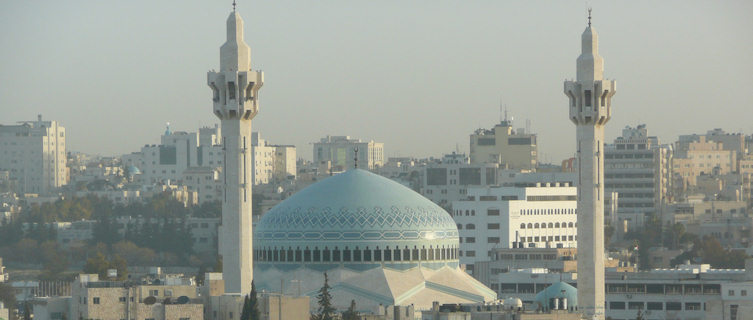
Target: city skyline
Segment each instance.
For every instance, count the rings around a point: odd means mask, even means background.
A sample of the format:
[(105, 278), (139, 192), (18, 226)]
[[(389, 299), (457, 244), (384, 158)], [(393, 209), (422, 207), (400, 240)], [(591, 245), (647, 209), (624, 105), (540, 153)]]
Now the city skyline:
[[(500, 100), (516, 119), (516, 128), (525, 126), (525, 119), (531, 119), (533, 132), (538, 133), (540, 161), (555, 163), (574, 154), (571, 126), (560, 121), (566, 114), (560, 81), (572, 76), (572, 63), (579, 50), (576, 37), (586, 24), (586, 4), (499, 3), (350, 3), (240, 2), (238, 8), (249, 24), (247, 40), (254, 56), (253, 65), (268, 72), (257, 130), (278, 142), (297, 145), (299, 156), (311, 159), (311, 144), (326, 135), (345, 135), (385, 143), (385, 156), (440, 156), (459, 147), (467, 153), (469, 136), (476, 128), (491, 128), (500, 118)], [(126, 3), (108, 4), (81, 1), (72, 3), (7, 3), (2, 11), (3, 47), (17, 49), (0, 52), (3, 70), (0, 98), (4, 123), (34, 119), (39, 112), (69, 129), (68, 150), (113, 155), (137, 151), (142, 145), (157, 143), (165, 122), (171, 122), (174, 130), (189, 131), (214, 124), (205, 106), (209, 103), (201, 74), (217, 66), (216, 48), (206, 43), (221, 44), (222, 27), (213, 22), (223, 18), (231, 4), (187, 2), (176, 8), (167, 4)], [(745, 14), (753, 5), (741, 1), (721, 4), (675, 2), (626, 4), (594, 1), (594, 24), (604, 37), (602, 54), (610, 57), (606, 77), (621, 80), (620, 96), (615, 99), (615, 119), (605, 136), (611, 142), (623, 127), (643, 123), (666, 144), (679, 135), (718, 128), (750, 134), (753, 128), (742, 116), (753, 95), (749, 90), (730, 90), (720, 83), (749, 83), (753, 67), (748, 58), (753, 51), (753, 24)], [(673, 113), (691, 114), (680, 121), (668, 116)], [(40, 85), (40, 74), (48, 85)], [(705, 112), (709, 105), (717, 112)]]

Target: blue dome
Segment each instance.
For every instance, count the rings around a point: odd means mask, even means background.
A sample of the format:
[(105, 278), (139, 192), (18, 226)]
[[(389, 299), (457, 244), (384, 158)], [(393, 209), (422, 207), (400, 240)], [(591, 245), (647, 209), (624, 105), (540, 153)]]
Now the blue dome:
[[(322, 180), (293, 195), (267, 212), (258, 223), (254, 231), (254, 245), (257, 262), (272, 261), (281, 262), (274, 251), (281, 250), (331, 250), (336, 247), (340, 250), (358, 250), (357, 255), (364, 250), (402, 249), (402, 258), (408, 253), (413, 255), (408, 259), (395, 259), (397, 252), (390, 261), (457, 260), (458, 234), (455, 222), (446, 211), (421, 195), (406, 187), (387, 178), (359, 169), (354, 169)], [(322, 257), (306, 259), (305, 254), (300, 262), (325, 262)], [(359, 258), (350, 261), (363, 261)]]
[(577, 289), (571, 285), (564, 282), (559, 282), (553, 284), (540, 292), (536, 295), (535, 300), (541, 309), (549, 309), (553, 308), (551, 301), (551, 299), (556, 298), (560, 300), (564, 298), (567, 299), (567, 307), (569, 308), (577, 306)]

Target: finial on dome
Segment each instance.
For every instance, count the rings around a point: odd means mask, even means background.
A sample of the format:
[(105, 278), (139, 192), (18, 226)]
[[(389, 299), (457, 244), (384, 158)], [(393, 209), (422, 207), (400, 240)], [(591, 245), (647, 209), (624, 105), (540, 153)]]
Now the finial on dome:
[(354, 168), (357, 169), (358, 167), (358, 153), (359, 149), (356, 145), (356, 147), (354, 147)]
[(233, 5), (233, 10), (235, 13), (236, 9), (236, 2), (237, 1), (233, 0), (232, 7)]
[(588, 27), (592, 26), (591, 25), (591, 14), (592, 8), (589, 7), (588, 10)]

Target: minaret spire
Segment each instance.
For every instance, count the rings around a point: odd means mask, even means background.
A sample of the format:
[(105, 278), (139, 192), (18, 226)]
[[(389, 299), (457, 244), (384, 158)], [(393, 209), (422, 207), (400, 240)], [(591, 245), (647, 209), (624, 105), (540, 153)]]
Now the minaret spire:
[(223, 278), (225, 282), (225, 293), (231, 295), (244, 295), (250, 292), (253, 275), (252, 216), (252, 187), (253, 183), (251, 142), (252, 138), (251, 120), (255, 117), (258, 111), (258, 92), (263, 83), (263, 72), (251, 70), (250, 49), (243, 39), (243, 21), (236, 9), (236, 4), (233, 0), (233, 10), (227, 19), (226, 25), (227, 29), (226, 42), (220, 47), (220, 70), (207, 72), (207, 82), (213, 93), (213, 112), (221, 122), (222, 143), (224, 156), (223, 164), (224, 186), (222, 201), (222, 222), (219, 233), (219, 253), (223, 259)]
[(576, 126), (576, 142), (578, 162), (577, 233), (578, 258), (577, 262), (578, 276), (577, 282), (578, 302), (578, 310), (584, 313), (587, 319), (596, 319), (601, 320), (605, 318), (604, 237), (604, 149), (604, 127), (611, 117), (611, 99), (616, 89), (616, 81), (603, 79), (603, 60), (598, 53), (598, 37), (596, 32), (591, 26), (591, 8), (588, 12), (588, 25), (581, 37), (582, 51), (576, 61), (577, 69), (576, 81), (565, 81), (564, 92), (569, 97), (569, 118)]
[(592, 26), (591, 25), (591, 14), (592, 8), (588, 8), (588, 27)]

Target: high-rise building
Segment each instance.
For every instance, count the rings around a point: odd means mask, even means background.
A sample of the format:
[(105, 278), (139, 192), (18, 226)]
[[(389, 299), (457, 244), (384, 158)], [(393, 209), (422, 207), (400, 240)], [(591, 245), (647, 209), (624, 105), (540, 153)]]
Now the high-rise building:
[(224, 161), (223, 179), (225, 184), (222, 202), (222, 224), (220, 228), (219, 247), (223, 262), (223, 278), (225, 282), (225, 293), (236, 295), (250, 293), (253, 276), (252, 215), (252, 133), (251, 122), (258, 112), (258, 91), (263, 83), (263, 72), (251, 70), (251, 61), (250, 48), (243, 40), (243, 20), (234, 9), (227, 20), (227, 39), (220, 49), (220, 71), (209, 71), (207, 77), (207, 82), (213, 93), (213, 113), (221, 120), (222, 142)]
[(564, 81), (564, 93), (569, 97), (569, 118), (576, 126), (576, 142), (578, 162), (578, 200), (577, 204), (578, 218), (577, 234), (578, 238), (578, 277), (577, 281), (578, 299), (578, 310), (584, 313), (588, 319), (604, 319), (605, 310), (604, 305), (605, 298), (604, 287), (604, 229), (604, 127), (611, 117), (611, 99), (616, 89), (616, 82), (612, 80), (604, 80), (603, 75), (604, 60), (598, 55), (598, 37), (596, 32), (591, 26), (590, 10), (588, 25), (582, 35), (582, 53), (577, 59), (577, 73), (576, 80)]
[(16, 125), (0, 125), (0, 171), (9, 171), (9, 178), (15, 186), (14, 191), (21, 193), (33, 193), (44, 194), (52, 192), (57, 188), (67, 184), (69, 180), (69, 175), (66, 163), (66, 145), (65, 128), (59, 125), (57, 121), (43, 121), (39, 114), (37, 121), (23, 121)]
[(358, 168), (371, 170), (384, 164), (384, 144), (379, 142), (370, 141), (366, 142), (346, 136), (328, 136), (313, 144), (313, 157), (314, 163), (319, 163), (329, 161), (332, 167), (337, 171), (343, 171), (354, 168), (354, 159), (358, 158), (357, 162)]
[[(625, 223), (632, 228), (642, 226), (645, 216), (658, 214), (662, 207), (663, 203), (670, 201), (672, 177), (672, 145), (661, 145), (658, 138), (654, 136), (649, 136), (645, 124), (636, 127), (627, 127), (623, 129), (622, 136), (615, 139), (613, 144), (605, 146), (605, 158), (604, 163), (605, 169), (604, 188), (607, 195), (617, 192), (617, 216), (611, 217), (614, 228)], [(605, 207), (611, 207), (611, 196), (605, 197)]]
[(705, 174), (725, 174), (733, 172), (737, 172), (737, 152), (733, 150), (724, 149), (724, 143), (720, 141), (710, 141), (704, 136), (699, 136), (697, 141), (691, 141), (685, 146), (679, 143), (679, 149), (675, 151), (673, 162), (673, 167), (674, 173), (682, 179), (683, 189), (691, 186), (695, 186), (698, 176)]
[(262, 139), (258, 131), (252, 134), (253, 161), (253, 180), (255, 185), (264, 184), (280, 181), (296, 176), (296, 150), (295, 146), (289, 145), (279, 145), (269, 144), (266, 140)]
[(513, 127), (512, 120), (505, 119), (491, 129), (479, 129), (470, 135), (470, 161), (472, 164), (489, 163), (499, 163), (501, 168), (533, 170), (537, 167), (537, 136), (520, 129), (516, 131)]

